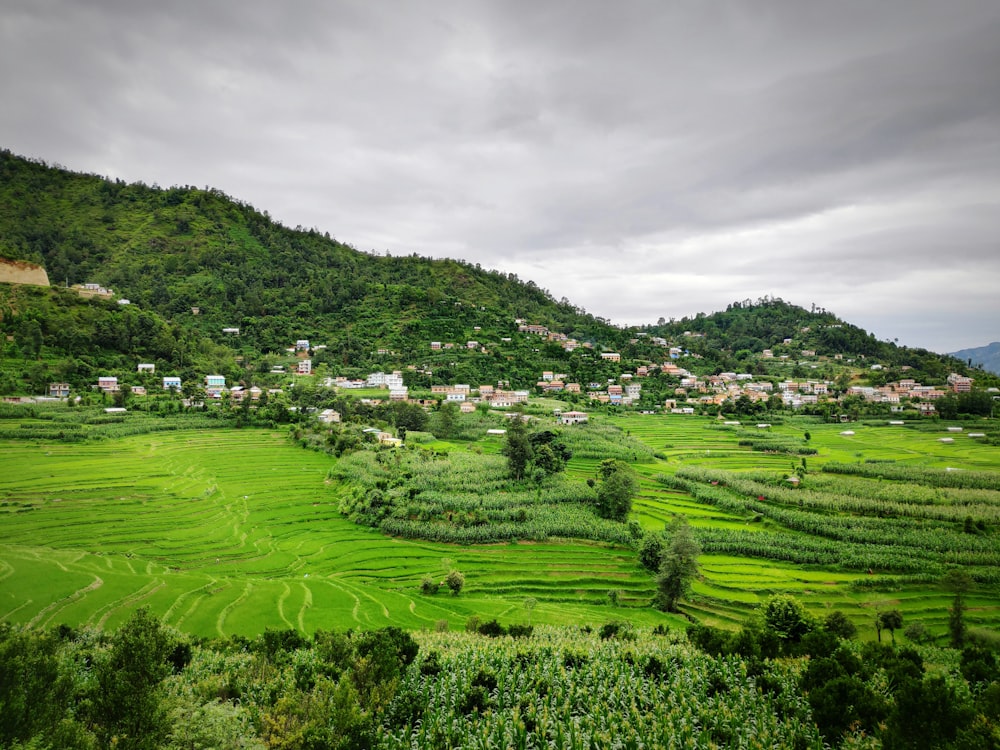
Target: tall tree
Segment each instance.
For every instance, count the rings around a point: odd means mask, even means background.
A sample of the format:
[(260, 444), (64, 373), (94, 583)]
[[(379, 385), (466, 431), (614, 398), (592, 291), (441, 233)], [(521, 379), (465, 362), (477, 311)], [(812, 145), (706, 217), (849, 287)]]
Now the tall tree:
[(955, 595), (952, 606), (949, 610), (949, 630), (952, 647), (961, 648), (965, 643), (967, 632), (967, 627), (964, 620), (965, 603), (964, 596), (971, 586), (972, 582), (970, 576), (963, 571), (952, 570), (947, 573), (942, 581), (945, 587), (953, 591)]
[(598, 489), (597, 512), (601, 517), (624, 522), (631, 510), (633, 498), (638, 493), (638, 482), (634, 470), (623, 462), (612, 459), (606, 459), (599, 465), (598, 474), (602, 481)]
[(97, 664), (97, 687), (94, 699), (95, 721), (98, 726), (98, 735), (105, 746), (142, 750), (159, 747), (168, 727), (165, 710), (162, 704), (161, 682), (172, 671), (168, 659), (176, 644), (160, 623), (145, 607), (136, 611), (132, 616), (113, 636), (110, 653)]
[(661, 609), (676, 613), (678, 603), (690, 590), (690, 583), (698, 574), (697, 558), (701, 550), (686, 520), (682, 518), (674, 523), (670, 531), (670, 543), (661, 561), (657, 584), (656, 604)]
[(517, 413), (511, 420), (506, 435), (505, 445), (502, 452), (507, 458), (509, 471), (512, 478), (519, 481), (524, 478), (526, 469), (533, 455), (532, 447), (528, 433), (527, 426), (521, 414)]

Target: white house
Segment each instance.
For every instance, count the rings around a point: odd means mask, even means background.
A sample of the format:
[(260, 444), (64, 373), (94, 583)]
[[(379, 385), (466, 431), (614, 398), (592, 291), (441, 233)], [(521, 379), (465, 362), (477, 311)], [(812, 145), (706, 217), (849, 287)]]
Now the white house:
[(208, 395), (213, 398), (220, 398), (225, 387), (225, 377), (220, 375), (207, 375), (205, 378), (205, 390)]
[(149, 363), (139, 363), (137, 366), (137, 372), (141, 373), (143, 372), (147, 372), (151, 373), (155, 372), (155, 364)]
[(589, 418), (587, 413), (576, 411), (569, 411), (561, 414), (559, 419), (561, 424), (576, 424), (587, 423)]
[(172, 389), (181, 390), (181, 378), (178, 376), (167, 376), (163, 378), (163, 389), (168, 390)]

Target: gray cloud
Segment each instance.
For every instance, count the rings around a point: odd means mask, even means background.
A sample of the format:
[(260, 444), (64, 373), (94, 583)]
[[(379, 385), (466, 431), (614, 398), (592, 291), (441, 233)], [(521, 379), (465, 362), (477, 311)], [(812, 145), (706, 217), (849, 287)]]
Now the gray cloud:
[(362, 249), (454, 257), (517, 273), (615, 323), (641, 323), (723, 308), (734, 300), (771, 294), (796, 303), (822, 305), (886, 338), (942, 351), (998, 339), (1000, 262), (1000, 56), (1000, 7), (994, 2), (695, 3), (563, 1), (527, 4), (452, 0), (432, 4), (347, 2), (88, 2), (11, 0), (0, 25), (0, 146), (73, 168), (146, 183), (212, 185), (292, 226), (316, 227)]

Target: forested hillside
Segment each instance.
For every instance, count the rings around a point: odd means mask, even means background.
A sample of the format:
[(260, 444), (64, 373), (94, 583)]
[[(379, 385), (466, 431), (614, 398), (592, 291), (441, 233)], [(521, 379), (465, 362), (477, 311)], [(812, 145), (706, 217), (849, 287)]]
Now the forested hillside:
[[(33, 392), (42, 383), (59, 378), (79, 387), (102, 369), (108, 374), (134, 373), (137, 359), (186, 378), (204, 375), (206, 367), (236, 380), (255, 381), (270, 369), (269, 354), (282, 352), (301, 338), (314, 344), (313, 366), (326, 365), (330, 374), (360, 375), (414, 366), (421, 386), (433, 382), (511, 383), (513, 387), (530, 387), (548, 370), (580, 383), (603, 382), (635, 367), (664, 361), (668, 344), (680, 349), (684, 366), (698, 373), (737, 371), (773, 374), (760, 360), (765, 349), (794, 360), (805, 350), (854, 363), (855, 372), (876, 361), (886, 366), (882, 379), (906, 369), (917, 379), (938, 383), (951, 372), (968, 372), (965, 361), (883, 341), (823, 310), (808, 311), (778, 299), (736, 302), (726, 311), (631, 329), (617, 327), (518, 277), (453, 260), (381, 256), (360, 252), (316, 229), (285, 228), (262, 211), (210, 188), (148, 186), (77, 173), (0, 151), (0, 257), (43, 264), (54, 287), (48, 291), (0, 284), (0, 332), (8, 338), (0, 368), (9, 392)], [(78, 300), (59, 288), (82, 283), (97, 283), (114, 291), (111, 300)], [(517, 335), (517, 320), (545, 327), (562, 338)], [(610, 367), (594, 353), (603, 350), (621, 352), (622, 364)], [(581, 347), (562, 346), (565, 337)]]
[(223, 342), (223, 327), (240, 327), (240, 347), (264, 352), (288, 347), (291, 337), (320, 341), (337, 350), (344, 362), (367, 358), (372, 348), (388, 348), (405, 356), (425, 352), (431, 339), (462, 342), (475, 330), (485, 339), (509, 335), (515, 318), (524, 318), (584, 340), (616, 341), (621, 331), (515, 276), (449, 260), (364, 254), (315, 229), (289, 229), (271, 220), (266, 213), (215, 190), (181, 186), (164, 189), (74, 173), (0, 151), (0, 256), (44, 264), (54, 285), (97, 282), (139, 306)]
[(879, 340), (872, 334), (839, 318), (827, 310), (815, 308), (807, 310), (776, 298), (763, 297), (755, 301), (747, 300), (731, 304), (725, 311), (668, 321), (661, 319), (657, 325), (645, 328), (650, 334), (683, 341), (687, 349), (726, 369), (747, 368), (765, 349), (799, 358), (803, 351), (810, 351), (819, 356), (867, 359), (889, 367), (911, 368), (913, 377), (931, 380), (946, 377), (949, 372), (965, 372), (967, 363), (950, 356)]

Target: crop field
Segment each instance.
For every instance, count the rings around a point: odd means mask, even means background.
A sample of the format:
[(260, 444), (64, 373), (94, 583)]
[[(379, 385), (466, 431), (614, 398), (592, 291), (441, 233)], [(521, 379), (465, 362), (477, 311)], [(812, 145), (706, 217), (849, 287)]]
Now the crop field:
[[(628, 548), (574, 541), (463, 546), (394, 539), (353, 523), (338, 513), (340, 488), (326, 480), (334, 458), (291, 445), (285, 434), (260, 430), (195, 431), (173, 432), (78, 444), (5, 442), (0, 449), (0, 620), (46, 626), (61, 624), (115, 627), (144, 604), (171, 625), (196, 635), (258, 634), (266, 627), (304, 630), (395, 625), (408, 628), (462, 627), (469, 616), (549, 624), (600, 622), (623, 616), (646, 625), (668, 619), (652, 610), (610, 607), (607, 590), (622, 590), (622, 604), (644, 604), (652, 595), (652, 582)], [(452, 566), (467, 576), (461, 595), (422, 595), (419, 582), (426, 574), (441, 580)], [(528, 599), (537, 600), (537, 608), (525, 608)]]
[[(610, 421), (666, 458), (638, 466), (642, 489), (633, 513), (646, 529), (657, 529), (676, 515), (684, 515), (696, 531), (704, 552), (699, 559), (701, 578), (693, 584), (694, 600), (683, 609), (707, 624), (732, 625), (746, 617), (748, 610), (773, 593), (791, 593), (817, 615), (836, 609), (849, 616), (864, 633), (875, 634), (871, 625), (876, 609), (900, 609), (906, 622), (921, 621), (932, 633), (943, 634), (953, 594), (938, 583), (947, 569), (962, 568), (978, 582), (969, 597), (969, 624), (996, 630), (1000, 623), (1000, 449), (967, 434), (998, 429), (981, 423), (955, 430), (961, 423), (874, 424), (825, 424), (800, 418), (760, 428), (754, 423), (732, 426), (688, 415), (628, 415)], [(808, 455), (755, 451), (738, 443), (757, 432), (765, 439), (799, 444), (816, 450)], [(806, 470), (797, 489), (786, 482), (805, 459)], [(844, 474), (861, 466), (866, 477)], [(968, 531), (966, 518), (982, 524)]]
[[(77, 442), (5, 441), (0, 446), (0, 621), (47, 626), (61, 624), (115, 627), (143, 604), (176, 628), (201, 636), (254, 635), (265, 629), (374, 628), (391, 624), (411, 629), (462, 628), (469, 616), (539, 624), (593, 624), (623, 618), (641, 625), (685, 623), (649, 607), (655, 584), (632, 548), (603, 542), (568, 540), (462, 545), (396, 538), (352, 522), (339, 512), (347, 487), (330, 479), (335, 458), (292, 445), (285, 432), (200, 428)], [(966, 435), (983, 427), (948, 433), (945, 425), (827, 424), (795, 419), (768, 427), (733, 425), (686, 415), (631, 415), (597, 420), (593, 426), (620, 459), (633, 461), (642, 486), (631, 516), (647, 531), (657, 531), (680, 514), (688, 519), (704, 550), (686, 613), (708, 624), (734, 626), (772, 593), (791, 593), (816, 615), (842, 610), (871, 638), (874, 612), (881, 608), (901, 609), (907, 623), (919, 620), (938, 636), (945, 632), (952, 594), (939, 583), (944, 571), (959, 566), (977, 581), (966, 599), (970, 627), (1000, 629), (1000, 474), (1000, 449)], [(587, 437), (562, 429), (575, 452), (565, 475), (578, 481), (595, 476), (600, 457), (587, 450)], [(442, 580), (452, 567), (466, 576), (461, 595), (421, 593), (422, 578)], [(424, 446), (439, 452), (497, 454), (502, 440), (486, 437), (474, 445), (437, 441)], [(609, 443), (608, 426), (622, 429), (621, 441)], [(797, 489), (785, 482), (798, 469), (803, 480)], [(759, 449), (780, 444), (784, 452)], [(620, 592), (615, 606), (608, 591)]]

